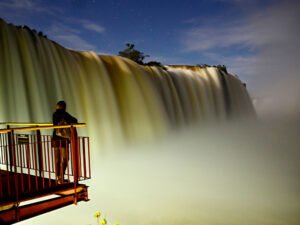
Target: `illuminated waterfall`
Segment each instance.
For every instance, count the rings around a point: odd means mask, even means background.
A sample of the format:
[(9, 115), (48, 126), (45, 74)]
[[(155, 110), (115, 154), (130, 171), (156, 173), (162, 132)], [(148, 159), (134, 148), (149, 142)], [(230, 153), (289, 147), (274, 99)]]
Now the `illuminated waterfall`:
[(51, 116), (56, 102), (62, 99), (66, 100), (68, 106), (67, 110), (81, 121), (89, 124), (88, 133), (96, 142), (105, 146), (119, 142), (154, 138), (162, 135), (170, 129), (200, 121), (216, 121), (254, 114), (254, 110), (246, 89), (237, 78), (215, 67), (208, 67), (166, 66), (166, 69), (138, 65), (130, 60), (115, 56), (100, 56), (92, 52), (80, 52), (67, 49), (54, 42), (27, 29), (14, 27), (0, 20), (0, 108), (0, 121), (51, 121)]

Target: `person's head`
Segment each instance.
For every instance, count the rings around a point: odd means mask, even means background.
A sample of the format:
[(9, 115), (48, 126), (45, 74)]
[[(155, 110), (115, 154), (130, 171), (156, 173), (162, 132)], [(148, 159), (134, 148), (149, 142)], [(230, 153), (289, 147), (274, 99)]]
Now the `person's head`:
[(66, 111), (66, 102), (62, 100), (58, 102), (57, 102), (56, 106), (56, 110), (59, 110)]

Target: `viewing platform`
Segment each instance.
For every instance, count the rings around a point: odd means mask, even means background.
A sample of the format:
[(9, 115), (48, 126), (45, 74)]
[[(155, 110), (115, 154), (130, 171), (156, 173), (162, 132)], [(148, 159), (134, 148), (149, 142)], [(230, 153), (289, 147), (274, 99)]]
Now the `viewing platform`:
[[(86, 126), (86, 124), (77, 124), (53, 126), (52, 124), (40, 123), (0, 123), (0, 142), (0, 224), (3, 225), (15, 223), (68, 205), (75, 204), (81, 201), (88, 201), (88, 187), (81, 182), (91, 178), (90, 152), (89, 137), (78, 137), (76, 129)], [(62, 159), (62, 151), (53, 148), (52, 143), (52, 135), (46, 134), (42, 134), (43, 131), (57, 129), (59, 128), (69, 128), (71, 132), (71, 138), (67, 141), (60, 143), (58, 147), (64, 147), (67, 161), (66, 169), (64, 176), (61, 180), (57, 179), (55, 162), (58, 158)], [(60, 151), (56, 155), (55, 151)]]

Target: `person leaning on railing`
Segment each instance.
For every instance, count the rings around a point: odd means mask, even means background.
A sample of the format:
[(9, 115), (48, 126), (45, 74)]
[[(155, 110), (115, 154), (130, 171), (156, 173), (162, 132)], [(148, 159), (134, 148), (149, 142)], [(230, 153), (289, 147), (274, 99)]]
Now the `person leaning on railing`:
[[(65, 172), (68, 162), (68, 158), (67, 152), (68, 152), (71, 135), (70, 128), (56, 128), (58, 129), (54, 129), (52, 139), (52, 147), (54, 148), (55, 154), (55, 172), (57, 181), (59, 184), (63, 183), (64, 176)], [(71, 115), (67, 112), (66, 111), (66, 102), (64, 101), (59, 101), (56, 105), (56, 110), (53, 114), (53, 125), (59, 125), (74, 124), (78, 123), (77, 119)]]

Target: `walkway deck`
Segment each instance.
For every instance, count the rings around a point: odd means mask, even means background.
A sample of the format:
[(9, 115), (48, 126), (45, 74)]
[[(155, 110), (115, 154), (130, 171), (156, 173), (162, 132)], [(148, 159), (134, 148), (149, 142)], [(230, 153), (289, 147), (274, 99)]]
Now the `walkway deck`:
[[(48, 212), (70, 204), (76, 204), (80, 201), (88, 201), (88, 187), (78, 182), (91, 178), (89, 139), (88, 137), (77, 137), (74, 127), (84, 126), (81, 124), (77, 125), (50, 126), (40, 127), (30, 125), (31, 127), (0, 129), (0, 224), (5, 225), (10, 224)], [(54, 129), (60, 127), (69, 127), (72, 131), (72, 137), (69, 144), (67, 154), (68, 163), (63, 183), (59, 184), (56, 180), (55, 163), (56, 158), (51, 143), (51, 136), (47, 135), (41, 135), (40, 130), (47, 129)], [(23, 135), (25, 131), (30, 131), (30, 134)], [(22, 133), (22, 140), (17, 133)], [(46, 196), (51, 197), (47, 200), (44, 200)]]

